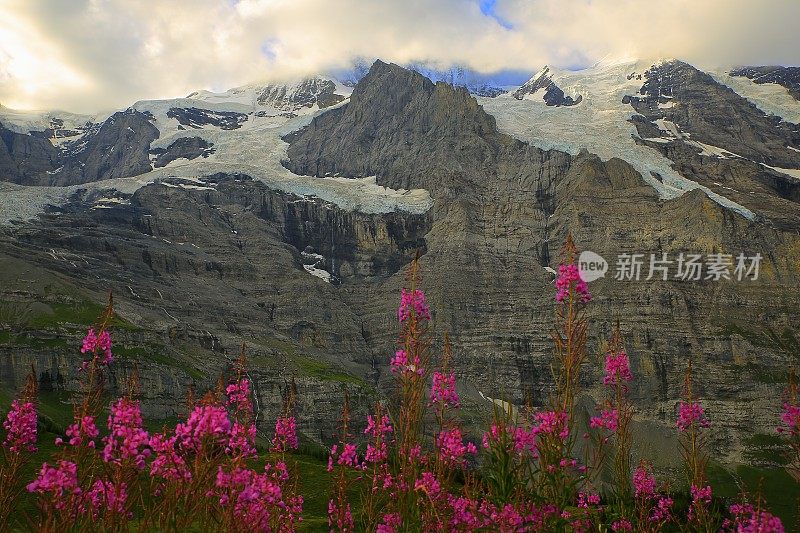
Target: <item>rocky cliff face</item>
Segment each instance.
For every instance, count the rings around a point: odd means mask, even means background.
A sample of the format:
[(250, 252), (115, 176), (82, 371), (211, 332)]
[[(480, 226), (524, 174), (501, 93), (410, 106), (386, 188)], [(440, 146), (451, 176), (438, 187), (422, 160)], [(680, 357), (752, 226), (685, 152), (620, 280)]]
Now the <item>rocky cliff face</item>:
[(38, 135), (16, 133), (0, 126), (0, 180), (27, 185), (72, 185), (142, 174), (152, 169), (148, 155), (150, 145), (158, 136), (158, 131), (146, 115), (132, 110), (114, 114), (99, 126), (83, 135), (68, 139), (59, 150), (49, 139), (54, 132), (43, 131)]
[(670, 62), (654, 67), (648, 71), (639, 95), (632, 96), (628, 101), (641, 116), (633, 120), (644, 143), (661, 152), (674, 163), (674, 168), (682, 174), (730, 198), (784, 228), (796, 228), (800, 222), (800, 183), (792, 170), (800, 167), (800, 136), (798, 126), (767, 115), (750, 102), (730, 89), (721, 85), (710, 76), (683, 62)]

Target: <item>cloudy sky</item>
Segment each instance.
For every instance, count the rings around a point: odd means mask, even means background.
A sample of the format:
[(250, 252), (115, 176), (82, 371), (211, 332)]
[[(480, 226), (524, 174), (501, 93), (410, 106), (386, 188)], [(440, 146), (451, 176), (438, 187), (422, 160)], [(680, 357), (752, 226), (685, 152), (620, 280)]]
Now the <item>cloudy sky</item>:
[(181, 96), (200, 88), (220, 90), (254, 81), (277, 80), (344, 67), (355, 57), (380, 58), (395, 62), (428, 61), (441, 66), (463, 64), (485, 73), (510, 68), (535, 71), (545, 64), (577, 69), (605, 58), (683, 58), (698, 65), (759, 64), (800, 64), (800, 0), (173, 0), (0, 0), (0, 104), (21, 109), (54, 108), (85, 112), (124, 107), (140, 99)]

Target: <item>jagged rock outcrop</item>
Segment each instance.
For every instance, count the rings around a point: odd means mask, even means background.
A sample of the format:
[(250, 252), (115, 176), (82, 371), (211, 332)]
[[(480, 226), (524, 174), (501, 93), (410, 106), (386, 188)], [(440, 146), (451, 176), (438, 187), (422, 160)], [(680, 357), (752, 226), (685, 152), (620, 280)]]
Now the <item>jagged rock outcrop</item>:
[(542, 98), (547, 105), (557, 107), (578, 105), (582, 100), (582, 95), (579, 95), (574, 98), (570, 96), (565, 95), (564, 91), (553, 81), (550, 67), (546, 66), (530, 79), (517, 89), (511, 93), (515, 99), (521, 100), (530, 95), (534, 95), (540, 90), (544, 91)]
[(757, 84), (774, 83), (784, 86), (795, 99), (800, 100), (800, 67), (770, 66), (751, 66), (747, 67), (741, 67), (730, 71), (730, 76), (740, 76), (747, 77)]
[(258, 104), (265, 106), (270, 106), (282, 111), (289, 112), (297, 111), (303, 108), (311, 108), (316, 104), (321, 109), (327, 108), (344, 100), (345, 96), (336, 93), (336, 84), (331, 80), (319, 77), (315, 77), (304, 80), (296, 85), (268, 85), (262, 88), (257, 97)]
[(190, 160), (199, 157), (207, 157), (214, 152), (213, 144), (199, 137), (181, 137), (176, 140), (166, 148), (158, 148), (150, 150), (150, 153), (156, 156), (153, 166), (157, 168), (165, 166), (173, 161), (181, 158)]
[(795, 228), (800, 224), (800, 183), (797, 178), (781, 169), (800, 169), (800, 137), (796, 126), (766, 114), (746, 99), (716, 81), (710, 76), (683, 62), (674, 61), (651, 67), (639, 94), (626, 99), (640, 115), (632, 120), (645, 144), (662, 153), (674, 163), (674, 168), (682, 175), (698, 182), (763, 216), (780, 227)]
[(150, 144), (160, 135), (147, 115), (131, 110), (115, 113), (95, 129), (73, 141), (66, 141), (63, 150), (59, 150), (44, 135), (15, 133), (0, 126), (0, 137), (3, 141), (0, 147), (0, 180), (27, 185), (72, 185), (141, 174), (151, 170), (149, 155)]
[(217, 111), (193, 107), (185, 108), (173, 107), (168, 110), (167, 117), (176, 119), (181, 126), (194, 128), (196, 129), (205, 126), (214, 126), (224, 130), (231, 130), (240, 128), (248, 119), (247, 114), (230, 111)]

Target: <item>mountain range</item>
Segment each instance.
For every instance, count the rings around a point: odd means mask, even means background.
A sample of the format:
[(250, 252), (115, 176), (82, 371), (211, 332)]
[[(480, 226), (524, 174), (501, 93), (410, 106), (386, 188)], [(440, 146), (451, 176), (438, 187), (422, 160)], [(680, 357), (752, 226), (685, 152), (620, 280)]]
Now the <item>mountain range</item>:
[[(294, 376), (298, 389), (300, 429), (311, 439), (325, 442), (335, 430), (342, 385), (348, 387), (356, 409), (364, 410), (386, 391), (397, 326), (394, 317), (405, 265), (419, 253), (437, 332), (449, 331), (468, 417), (480, 422), (492, 405), (486, 397), (542, 406), (552, 385), (550, 370), (553, 279), (561, 244), (570, 232), (580, 247), (608, 259), (612, 271), (592, 284), (590, 366), (585, 369), (584, 415), (591, 414), (601, 371), (601, 342), (619, 322), (637, 379), (631, 388), (640, 417), (635, 430), (648, 449), (636, 451), (674, 465), (674, 417), (688, 359), (693, 361), (700, 395), (717, 427), (713, 443), (723, 464), (768, 464), (786, 370), (800, 355), (800, 68), (759, 66), (702, 70), (680, 60), (606, 62), (577, 72), (546, 67), (518, 86), (502, 86), (465, 70), (444, 71), (376, 62), (337, 77), (320, 75), (291, 83), (257, 83), (218, 93), (199, 91), (177, 99), (142, 101), (107, 116), (92, 117), (55, 111), (29, 114), (0, 107), (0, 319), (9, 333), (0, 338), (2, 388), (16, 387), (34, 363), (43, 389), (57, 395), (77, 388), (78, 344), (87, 317), (110, 289), (125, 325), (116, 334), (124, 369), (139, 364), (145, 410), (157, 416), (176, 416), (187, 384), (208, 388), (246, 343), (260, 408), (266, 420), (279, 409), (284, 381)], [(681, 253), (762, 256), (758, 280), (614, 279), (615, 259), (623, 254), (677, 258)]]

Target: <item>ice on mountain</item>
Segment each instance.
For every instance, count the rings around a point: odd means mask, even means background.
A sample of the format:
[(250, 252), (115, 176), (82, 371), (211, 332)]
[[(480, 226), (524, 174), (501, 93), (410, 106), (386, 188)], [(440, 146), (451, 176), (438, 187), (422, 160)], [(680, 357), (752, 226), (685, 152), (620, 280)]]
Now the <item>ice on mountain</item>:
[[(750, 219), (756, 218), (751, 211), (737, 203), (681, 175), (672, 168), (672, 163), (659, 152), (636, 142), (637, 130), (629, 120), (635, 113), (631, 106), (622, 103), (624, 96), (638, 93), (643, 82), (634, 73), (646, 71), (653, 62), (620, 61), (611, 60), (580, 71), (561, 71), (553, 74), (553, 81), (567, 94), (579, 94), (584, 97), (581, 105), (565, 108), (551, 107), (538, 100), (517, 100), (509, 95), (502, 95), (496, 98), (478, 98), (481, 104), (487, 112), (495, 116), (499, 129), (543, 149), (558, 149), (575, 155), (585, 148), (605, 160), (617, 157), (629, 162), (659, 194), (664, 199), (674, 198), (699, 187), (714, 201)], [(680, 133), (676, 125), (664, 121), (661, 129), (677, 137)], [(661, 176), (661, 181), (653, 174)]]

